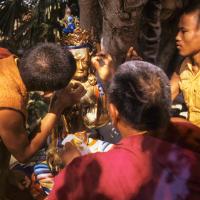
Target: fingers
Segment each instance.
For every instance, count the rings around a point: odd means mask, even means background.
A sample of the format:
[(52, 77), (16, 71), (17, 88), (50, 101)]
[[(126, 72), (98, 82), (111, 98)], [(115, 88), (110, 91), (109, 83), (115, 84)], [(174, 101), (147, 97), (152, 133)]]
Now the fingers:
[(75, 83), (73, 87), (72, 94), (73, 92), (74, 97), (76, 100), (80, 100), (80, 98), (84, 96), (87, 92), (85, 88), (79, 83)]
[(76, 82), (72, 82), (72, 84), (71, 82), (69, 86), (72, 91), (83, 87), (82, 86), (80, 83)]
[(23, 181), (18, 183), (17, 185), (20, 190), (25, 190), (23, 189), (29, 188), (29, 187), (31, 184), (31, 180), (26, 176), (25, 176)]
[(43, 95), (44, 98), (51, 98), (52, 97), (54, 93), (52, 92), (44, 92)]
[(26, 176), (24, 176), (23, 180), (19, 181), (21, 180), (17, 181), (16, 185), (17, 183), (17, 187), (21, 190), (25, 190), (23, 189), (29, 188), (29, 187), (31, 184), (31, 180)]
[(126, 57), (126, 61), (135, 60), (143, 60), (138, 54), (136, 50), (135, 51), (134, 47), (130, 47), (127, 52)]
[(76, 103), (80, 101), (80, 100), (87, 92), (85, 88), (80, 84), (81, 83), (75, 82), (71, 83), (73, 82), (69, 83), (67, 87), (61, 91), (59, 91), (60, 93), (58, 97), (57, 95), (57, 98), (59, 102), (59, 104), (63, 104), (65, 108), (68, 107), (72, 106)]
[(84, 85), (79, 84), (81, 83), (76, 82), (74, 83), (70, 83), (66, 89), (66, 92), (73, 95), (73, 94), (77, 94), (82, 96), (86, 94), (86, 92), (87, 92), (83, 86)]
[(20, 190), (24, 190), (25, 188), (23, 184), (19, 182), (18, 181), (17, 186)]
[(99, 67), (100, 67), (99, 60), (100, 58), (97, 56), (93, 57), (92, 56), (91, 62), (92, 66), (98, 71)]
[(97, 57), (101, 57), (110, 61), (112, 61), (112, 59), (111, 55), (102, 51), (96, 54)]
[(127, 55), (126, 53), (126, 58), (130, 58), (132, 53), (133, 47), (130, 47), (128, 50)]
[(29, 188), (29, 187), (31, 184), (31, 180), (26, 176), (25, 175), (25, 179), (23, 183), (23, 185), (26, 187), (24, 188)]
[(67, 105), (69, 102), (69, 104), (73, 104), (81, 99), (87, 92), (83, 86), (80, 83), (76, 82), (72, 83), (72, 82), (68, 84), (68, 86), (63, 89), (56, 92), (56, 94), (53, 99), (52, 104), (60, 104)]
[(129, 58), (134, 57), (132, 56), (137, 57), (138, 55), (138, 54), (134, 48), (132, 47), (130, 47), (128, 51), (126, 56)]
[(100, 67), (106, 66), (104, 65), (108, 65), (112, 62), (112, 58), (111, 55), (103, 52), (100, 52), (95, 55), (97, 56), (92, 57), (91, 61), (92, 65), (96, 68), (97, 71)]

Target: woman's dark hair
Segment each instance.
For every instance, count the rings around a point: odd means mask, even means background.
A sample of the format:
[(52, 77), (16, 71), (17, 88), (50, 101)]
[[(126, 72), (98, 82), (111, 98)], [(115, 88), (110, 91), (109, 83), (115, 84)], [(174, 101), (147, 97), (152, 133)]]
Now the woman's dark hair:
[(33, 91), (37, 90), (44, 91), (52, 91), (60, 89), (66, 87), (69, 82), (73, 76), (76, 70), (76, 63), (74, 58), (72, 54), (68, 50), (64, 50), (61, 46), (53, 43), (42, 43), (31, 49), (24, 54), (20, 60), (18, 65), (21, 76), (26, 86), (29, 91)]
[(121, 117), (133, 127), (139, 130), (144, 131), (144, 130), (151, 131), (166, 127), (168, 124), (170, 116), (171, 97), (170, 90), (169, 81), (167, 77), (163, 71), (159, 68), (149, 63), (141, 61), (130, 61), (126, 62), (119, 67), (110, 85), (108, 90), (108, 94), (109, 102), (114, 104), (118, 110)]

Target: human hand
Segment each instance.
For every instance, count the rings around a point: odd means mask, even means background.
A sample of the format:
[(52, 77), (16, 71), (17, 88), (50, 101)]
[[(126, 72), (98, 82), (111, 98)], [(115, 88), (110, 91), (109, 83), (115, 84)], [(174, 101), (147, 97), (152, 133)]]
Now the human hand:
[(67, 142), (66, 144), (65, 142), (64, 149), (62, 155), (62, 159), (65, 164), (66, 165), (70, 164), (71, 161), (76, 158), (80, 156), (81, 156), (81, 154), (78, 149), (73, 143), (69, 142)]
[(79, 102), (82, 96), (83, 97), (86, 93), (87, 92), (85, 89), (80, 83), (76, 82), (74, 83), (69, 83), (67, 87), (61, 90), (55, 92), (55, 93), (51, 101), (50, 106), (50, 112), (56, 112), (60, 114), (61, 114), (64, 109), (68, 107), (70, 107)]
[(134, 48), (135, 47), (130, 47), (127, 52), (126, 57), (126, 61), (137, 60), (138, 60), (142, 61), (143, 59), (139, 56), (137, 52)]
[(9, 177), (8, 179), (10, 184), (15, 186), (19, 188), (21, 190), (25, 190), (23, 189), (29, 188), (30, 184), (31, 186), (31, 181), (25, 173), (21, 171), (17, 170), (13, 170), (11, 171), (10, 172)]
[(47, 163), (49, 167), (51, 172), (55, 175), (57, 173), (63, 168), (64, 168), (64, 164), (61, 158), (61, 153), (60, 149), (58, 149), (55, 147), (53, 147), (49, 146), (49, 147), (46, 154), (47, 156)]
[(110, 55), (111, 54), (107, 54), (103, 52), (99, 52), (98, 54), (91, 59), (92, 66), (96, 69), (98, 73), (101, 80), (105, 82), (109, 80), (112, 76), (114, 73), (114, 69), (112, 59)]

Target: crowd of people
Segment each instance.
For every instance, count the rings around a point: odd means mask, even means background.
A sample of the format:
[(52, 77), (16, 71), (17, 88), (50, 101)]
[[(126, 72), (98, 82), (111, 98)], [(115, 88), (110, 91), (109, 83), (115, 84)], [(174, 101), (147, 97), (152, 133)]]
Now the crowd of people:
[[(59, 200), (68, 199), (106, 199), (127, 200), (131, 199), (162, 200), (198, 200), (200, 196), (200, 85), (199, 77), (200, 70), (200, 1), (189, 5), (183, 10), (179, 21), (176, 45), (180, 55), (185, 58), (180, 66), (178, 66), (170, 80), (162, 69), (138, 56), (134, 48), (130, 48), (127, 54), (127, 61), (115, 66), (113, 59), (109, 54), (104, 52), (98, 53), (92, 58), (90, 72), (86, 67), (89, 62), (84, 59), (89, 55), (81, 57), (87, 50), (88, 46), (83, 46), (77, 51), (77, 47), (64, 48), (60, 44), (48, 43), (38, 44), (27, 52), (19, 59), (7, 49), (0, 48), (0, 193), (0, 200), (9, 199), (36, 199), (30, 192), (31, 178), (19, 172), (9, 169), (10, 157), (14, 156), (20, 163), (27, 163), (43, 146), (61, 118), (65, 120), (65, 131), (71, 133), (70, 129), (77, 129), (74, 133), (73, 139), (69, 139), (62, 144), (65, 148), (60, 155), (56, 145), (51, 162), (52, 166), (56, 155), (62, 156), (64, 166), (53, 179), (53, 173), (48, 163), (40, 163), (40, 167), (35, 166), (35, 172), (41, 181), (45, 179), (44, 187), (51, 183), (48, 195), (37, 196), (37, 199)], [(39, 127), (34, 136), (30, 139), (26, 130), (28, 93), (32, 91), (42, 91), (51, 95), (48, 112), (40, 122)], [(89, 138), (80, 139), (80, 131), (89, 129), (100, 128), (99, 121), (104, 128), (105, 122), (108, 124), (106, 132), (112, 132), (121, 135), (121, 139), (102, 152), (91, 153), (83, 142)], [(181, 91), (188, 109), (188, 118), (186, 119), (171, 116), (171, 108), (172, 102)], [(81, 123), (81, 130), (79, 124), (71, 125), (70, 120), (74, 123), (72, 116), (79, 117), (76, 123)], [(88, 153), (80, 153), (83, 148), (88, 150)], [(88, 81), (93, 88), (88, 90)], [(105, 117), (102, 123), (101, 115)], [(68, 16), (72, 24), (72, 17)], [(77, 29), (73, 23), (73, 29)], [(89, 126), (88, 121), (93, 123)], [(70, 34), (75, 30), (70, 30)], [(79, 135), (75, 134), (79, 130)]]

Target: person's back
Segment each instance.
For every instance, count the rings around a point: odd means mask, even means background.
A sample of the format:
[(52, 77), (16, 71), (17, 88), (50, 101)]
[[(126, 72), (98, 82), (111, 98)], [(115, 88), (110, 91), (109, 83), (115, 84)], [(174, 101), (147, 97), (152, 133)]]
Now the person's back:
[(0, 48), (0, 178), (0, 199), (8, 198), (11, 192), (5, 192), (6, 189), (12, 191), (7, 184), (9, 183), (23, 189), (29, 186), (23, 182), (24, 177), (15, 176), (9, 169), (9, 163), (11, 154), (20, 162), (26, 162), (39, 150), (50, 133), (67, 104), (71, 106), (77, 100), (81, 97), (84, 92), (83, 88), (78, 85), (74, 86), (74, 90), (72, 92), (71, 86), (55, 94), (56, 98), (52, 104), (49, 111), (41, 121), (40, 125), (40, 129), (33, 138), (29, 140), (25, 125), (27, 116), (26, 115), (26, 107), (27, 95), (29, 91), (52, 91), (62, 89), (66, 87), (73, 75), (76, 69), (75, 61), (71, 53), (61, 48), (61, 46), (51, 43), (44, 43), (38, 45), (28, 52), (19, 60), (6, 49)]
[[(200, 166), (198, 157), (199, 155), (181, 147), (179, 141), (185, 139), (178, 137), (173, 141), (163, 140), (160, 134), (166, 134), (167, 131), (172, 131), (178, 125), (170, 121), (170, 116), (169, 111), (171, 103), (169, 82), (165, 74), (157, 67), (145, 62), (138, 61), (132, 62), (125, 63), (119, 67), (108, 89), (109, 105), (109, 110), (113, 125), (119, 130), (124, 138), (109, 151), (104, 153), (98, 153), (76, 158), (55, 178), (54, 188), (50, 194), (49, 199), (122, 199), (157, 199), (162, 200), (166, 199), (171, 200), (180, 199), (195, 199), (199, 198), (199, 189), (198, 177), (195, 170)], [(181, 135), (181, 130), (177, 128), (180, 132), (174, 130), (173, 134)], [(192, 132), (188, 129), (188, 133)]]
[[(7, 188), (5, 186), (6, 179), (7, 179), (9, 175), (9, 171), (8, 169), (10, 158), (10, 154), (9, 152), (3, 143), (1, 139), (0, 140), (0, 178), (1, 176), (0, 183), (0, 197), (5, 194), (5, 192)], [(12, 56), (12, 53), (8, 51), (8, 50), (4, 48), (0, 48), (0, 63), (4, 63), (6, 59), (7, 59)], [(2, 79), (1, 80), (1, 86), (2, 86), (6, 87)], [(2, 68), (0, 72), (2, 76), (3, 75), (4, 75)]]
[(166, 142), (150, 136), (131, 136), (128, 138), (124, 139), (111, 150), (109, 152), (103, 153), (92, 154), (88, 156), (78, 158), (73, 161), (66, 170), (62, 171), (55, 179), (55, 187), (49, 199), (134, 199), (158, 199), (160, 200), (165, 199), (172, 200), (180, 198), (185, 199), (199, 199), (199, 184), (200, 186), (198, 169), (200, 164), (197, 160), (196, 155), (190, 150), (181, 148), (174, 144)]

